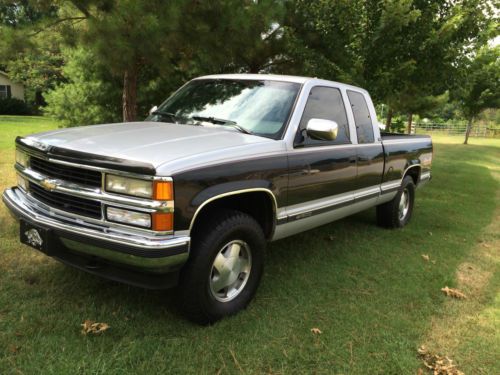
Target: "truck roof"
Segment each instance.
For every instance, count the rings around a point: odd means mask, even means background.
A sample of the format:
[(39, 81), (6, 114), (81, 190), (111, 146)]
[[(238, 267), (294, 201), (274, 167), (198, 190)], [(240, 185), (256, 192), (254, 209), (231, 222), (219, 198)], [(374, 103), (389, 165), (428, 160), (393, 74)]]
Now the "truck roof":
[(292, 82), (297, 83), (304, 84), (310, 81), (314, 81), (315, 83), (320, 85), (322, 81), (323, 82), (333, 83), (339, 87), (350, 88), (367, 93), (367, 91), (359, 87), (339, 82), (320, 79), (311, 77), (297, 76), (286, 75), (268, 74), (250, 74), (243, 73), (239, 74), (224, 74), (208, 75), (195, 78), (198, 79), (228, 79), (251, 80), (267, 80), (287, 82)]

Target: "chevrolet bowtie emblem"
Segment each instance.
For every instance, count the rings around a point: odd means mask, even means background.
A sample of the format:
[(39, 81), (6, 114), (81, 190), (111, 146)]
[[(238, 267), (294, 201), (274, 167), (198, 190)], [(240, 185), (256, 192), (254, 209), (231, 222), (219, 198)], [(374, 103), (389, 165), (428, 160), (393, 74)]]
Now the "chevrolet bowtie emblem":
[(57, 185), (55, 181), (53, 180), (48, 179), (44, 179), (41, 183), (41, 186), (45, 189), (49, 191), (52, 191), (56, 189)]

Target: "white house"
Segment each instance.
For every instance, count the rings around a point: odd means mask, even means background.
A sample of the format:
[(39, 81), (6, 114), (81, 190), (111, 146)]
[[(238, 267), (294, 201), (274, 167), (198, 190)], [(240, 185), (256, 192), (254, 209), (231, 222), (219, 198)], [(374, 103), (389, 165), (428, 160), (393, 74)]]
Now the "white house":
[(8, 98), (13, 97), (11, 98), (16, 98), (24, 101), (24, 86), (20, 83), (15, 82), (11, 81), (6, 73), (0, 70), (0, 99)]

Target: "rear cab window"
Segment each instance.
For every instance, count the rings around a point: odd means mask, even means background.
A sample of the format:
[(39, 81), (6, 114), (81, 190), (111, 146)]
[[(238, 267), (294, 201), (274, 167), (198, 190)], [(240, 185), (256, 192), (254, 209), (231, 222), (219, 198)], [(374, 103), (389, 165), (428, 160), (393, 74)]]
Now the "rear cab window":
[(366, 100), (362, 93), (350, 90), (347, 90), (347, 94), (352, 108), (356, 129), (358, 141), (359, 144), (369, 143), (373, 143), (375, 139), (373, 129), (373, 125)]

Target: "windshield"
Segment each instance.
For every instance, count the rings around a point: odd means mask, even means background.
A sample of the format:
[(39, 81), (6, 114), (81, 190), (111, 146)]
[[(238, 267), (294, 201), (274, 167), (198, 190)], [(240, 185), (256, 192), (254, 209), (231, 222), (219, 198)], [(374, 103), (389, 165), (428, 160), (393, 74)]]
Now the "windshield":
[(154, 112), (146, 120), (153, 121), (171, 122), (181, 124), (217, 126), (224, 126), (247, 133), (258, 135), (274, 139), (280, 139), (290, 115), (292, 107), (300, 89), (300, 84), (288, 82), (261, 80), (203, 79), (191, 81), (170, 97)]

